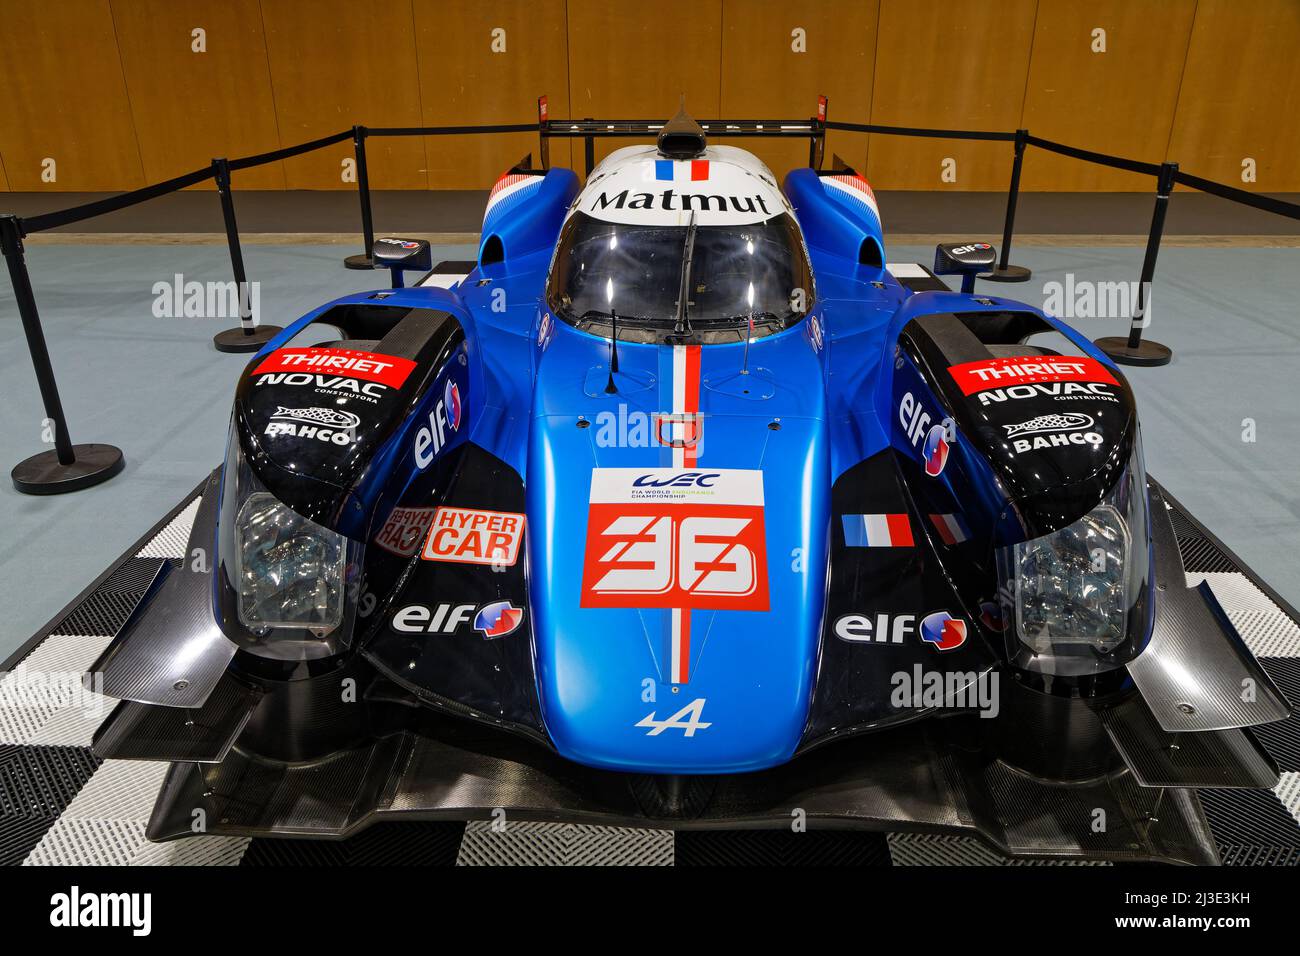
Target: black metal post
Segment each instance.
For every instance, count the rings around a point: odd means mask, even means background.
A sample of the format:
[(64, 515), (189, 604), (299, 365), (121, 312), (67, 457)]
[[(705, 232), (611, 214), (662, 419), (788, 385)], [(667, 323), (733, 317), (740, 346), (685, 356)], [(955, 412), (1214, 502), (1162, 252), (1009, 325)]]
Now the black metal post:
[(369, 132), (365, 126), (353, 126), (353, 138), (357, 180), (363, 231), (364, 253), (345, 257), (344, 265), (350, 269), (364, 270), (373, 268), (373, 254), (374, 236), (365, 142)]
[(809, 167), (820, 172), (823, 162), (826, 130), (825, 126), (828, 116), (828, 97), (819, 94), (817, 114), (812, 121), (813, 134), (810, 138), (809, 151)]
[(548, 98), (545, 94), (537, 98), (538, 112), (539, 144), (539, 156), (540, 168), (545, 170), (550, 168), (549, 153), (549, 117)]
[[(595, 165), (594, 154), (594, 137), (589, 135), (584, 137), (584, 148), (585, 174), (588, 178), (593, 170)], [(590, 122), (590, 118), (586, 118), (586, 122)]]
[(237, 226), (232, 192), (229, 161), (225, 158), (212, 159), (215, 181), (221, 203), (231, 262), (237, 289), (241, 326), (220, 332), (214, 338), (214, 346), (218, 351), (237, 353), (256, 352), (282, 330), (279, 326), (255, 324), (251, 311), (251, 288), (247, 280)]
[(994, 270), (979, 277), (983, 279), (1004, 282), (1021, 282), (1029, 280), (1032, 273), (1028, 268), (1009, 264), (1009, 254), (1012, 241), (1023, 159), (1027, 143), (1028, 133), (1027, 129), (1017, 129), (1014, 144), (1014, 155), (1012, 173), (1008, 192), (1006, 212), (999, 263)]
[(72, 445), (25, 261), (22, 226), (16, 215), (0, 215), (0, 250), (5, 258), (32, 360), (47, 420), (53, 423), (55, 448), (30, 457), (17, 464), (11, 471), (12, 482), (19, 492), (30, 494), (53, 494), (74, 491), (101, 483), (122, 471), (125, 464), (121, 450), (112, 445), (100, 444)]
[(1153, 278), (1169, 202), (1178, 169), (1178, 163), (1166, 162), (1161, 164), (1151, 227), (1146, 248), (1137, 295), (1137, 302), (1128, 336), (1103, 337), (1095, 340), (1094, 344), (1117, 363), (1140, 366), (1157, 366), (1169, 364), (1172, 358), (1172, 349), (1155, 341), (1142, 339), (1142, 331), (1145, 326), (1148, 291)]

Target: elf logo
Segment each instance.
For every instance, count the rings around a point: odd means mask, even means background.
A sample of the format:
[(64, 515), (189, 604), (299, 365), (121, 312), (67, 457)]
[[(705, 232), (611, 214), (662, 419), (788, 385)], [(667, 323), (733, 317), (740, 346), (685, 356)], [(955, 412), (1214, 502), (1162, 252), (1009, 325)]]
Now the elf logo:
[(953, 617), (945, 610), (927, 615), (918, 623), (916, 614), (878, 614), (872, 617), (862, 614), (845, 614), (836, 620), (833, 627), (836, 637), (850, 643), (904, 644), (910, 636), (919, 634), (922, 641), (932, 645), (939, 651), (949, 651), (961, 646), (965, 641), (967, 633), (967, 622)]
[(455, 634), (466, 624), (473, 622), (473, 628), (487, 639), (503, 637), (515, 631), (522, 622), (524, 611), (507, 601), (498, 601), (486, 605), (441, 603), (431, 606), (411, 605), (394, 612), (391, 622), (392, 631), (405, 634)]
[(428, 424), (417, 431), (414, 444), (414, 457), (417, 468), (423, 470), (429, 466), (450, 438), (450, 433), (458, 432), (463, 416), (463, 406), (458, 387), (453, 380), (448, 379), (442, 397), (435, 406), (428, 419)]
[(932, 417), (909, 391), (902, 396), (899, 408), (899, 421), (912, 448), (921, 447), (926, 473), (932, 477), (937, 477), (945, 468), (951, 448), (955, 441), (955, 425), (950, 417), (936, 423)]

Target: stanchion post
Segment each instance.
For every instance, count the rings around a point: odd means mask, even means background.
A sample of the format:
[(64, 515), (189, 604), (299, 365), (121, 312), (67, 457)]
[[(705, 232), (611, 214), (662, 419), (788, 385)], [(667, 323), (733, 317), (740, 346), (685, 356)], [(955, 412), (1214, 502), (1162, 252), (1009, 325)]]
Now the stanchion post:
[(828, 97), (819, 94), (817, 102), (817, 113), (812, 122), (813, 133), (810, 138), (809, 151), (809, 167), (820, 172), (823, 164), (827, 117), (828, 119)]
[(1101, 337), (1093, 343), (1117, 363), (1140, 366), (1158, 366), (1168, 364), (1172, 358), (1172, 349), (1152, 340), (1143, 340), (1142, 331), (1147, 324), (1146, 317), (1148, 293), (1153, 278), (1169, 202), (1178, 170), (1178, 163), (1166, 162), (1160, 166), (1153, 216), (1144, 258), (1137, 296), (1137, 302), (1128, 336)]
[(999, 262), (991, 272), (981, 275), (981, 279), (1004, 282), (1025, 282), (1033, 275), (1028, 268), (1010, 264), (1009, 259), (1014, 227), (1023, 160), (1029, 134), (1026, 129), (1018, 129), (1015, 133), (1013, 166), (1008, 193), (1003, 235)]
[(549, 153), (549, 119), (548, 96), (544, 94), (538, 97), (537, 103), (539, 142), (539, 160), (541, 169), (546, 170), (550, 168)]
[(279, 326), (255, 324), (251, 311), (251, 291), (246, 276), (235, 215), (229, 161), (225, 158), (212, 159), (214, 178), (220, 199), (232, 268), (237, 288), (241, 326), (218, 333), (212, 340), (217, 351), (237, 353), (256, 352), (282, 330)]
[(17, 464), (11, 471), (12, 481), (17, 491), (28, 494), (54, 494), (73, 491), (99, 484), (122, 471), (125, 462), (120, 448), (104, 444), (72, 445), (25, 260), (22, 224), (15, 215), (0, 215), (0, 250), (5, 258), (33, 364), (46, 417), (53, 427), (54, 449), (39, 453)]
[(355, 171), (357, 180), (363, 232), (364, 253), (346, 257), (344, 263), (348, 269), (365, 270), (373, 268), (373, 255), (374, 235), (366, 153), (366, 140), (369, 132), (365, 126), (353, 126), (353, 139), (355, 159)]
[[(591, 134), (584, 137), (584, 151), (585, 173), (586, 177), (589, 177), (593, 170), (595, 165), (594, 154), (594, 138)], [(592, 118), (586, 118), (584, 122), (590, 123)]]

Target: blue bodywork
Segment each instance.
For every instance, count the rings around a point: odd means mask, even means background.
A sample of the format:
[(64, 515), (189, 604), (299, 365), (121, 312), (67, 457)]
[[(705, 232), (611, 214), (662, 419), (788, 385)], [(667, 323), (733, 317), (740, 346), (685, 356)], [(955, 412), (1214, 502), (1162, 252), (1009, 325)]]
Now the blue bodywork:
[[(816, 284), (812, 310), (793, 328), (741, 345), (711, 345), (701, 348), (699, 410), (709, 428), (697, 468), (754, 469), (762, 471), (770, 611), (690, 610), (693, 639), (689, 683), (670, 681), (662, 639), (667, 609), (580, 606), (592, 468), (661, 468), (672, 465), (671, 449), (660, 445), (602, 441), (602, 432), (672, 407), (672, 347), (620, 342), (616, 393), (606, 393), (611, 343), (549, 316), (543, 295), (556, 239), (579, 185), (572, 171), (555, 169), (488, 217), (476, 268), (454, 288), (415, 287), (391, 291), (383, 304), (446, 311), (463, 327), (469, 374), (466, 439), (518, 472), (526, 493), (526, 558), (531, 634), (506, 639), (531, 640), (538, 698), (547, 736), (561, 755), (585, 764), (619, 770), (667, 773), (735, 772), (765, 768), (791, 759), (804, 737), (819, 667), (830, 566), (833, 485), (848, 470), (888, 449), (916, 457), (896, 436), (895, 347), (904, 326), (918, 314), (1006, 310), (1008, 302), (940, 292), (912, 293), (884, 269), (881, 226), (870, 212), (829, 197), (812, 170), (795, 170), (784, 182), (812, 261)], [(332, 307), (370, 302), (372, 292), (337, 299), (290, 326), (260, 354), (278, 349)], [(951, 493), (954, 500), (971, 500), (970, 483), (992, 489), (991, 479), (968, 461), (944, 478), (965, 484)], [(1026, 306), (1014, 304), (1062, 332), (1086, 354), (1110, 363), (1073, 330)], [(396, 438), (386, 469), (408, 467), (409, 429)], [(672, 720), (699, 730), (648, 733), (645, 727)]]

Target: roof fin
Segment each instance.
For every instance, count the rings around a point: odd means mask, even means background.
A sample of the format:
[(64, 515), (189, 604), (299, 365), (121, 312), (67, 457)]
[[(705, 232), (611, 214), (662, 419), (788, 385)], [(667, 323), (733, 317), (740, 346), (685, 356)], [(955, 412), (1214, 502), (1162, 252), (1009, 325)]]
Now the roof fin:
[(684, 94), (682, 94), (679, 112), (662, 127), (658, 136), (658, 149), (660, 154), (671, 159), (689, 159), (697, 157), (702, 154), (706, 146), (706, 135), (704, 129), (685, 111)]

